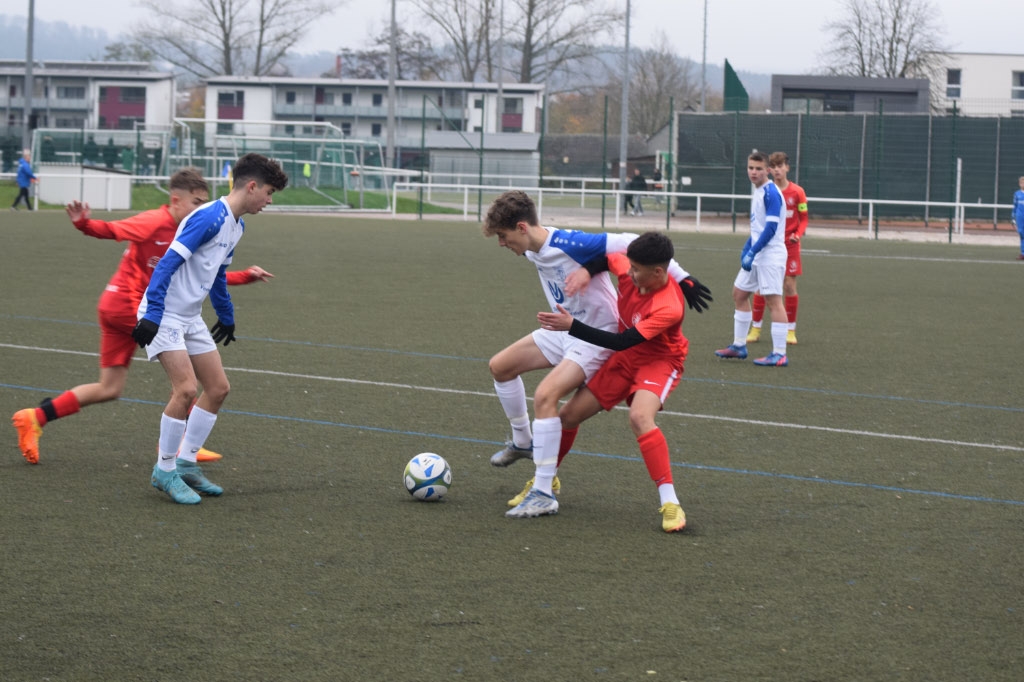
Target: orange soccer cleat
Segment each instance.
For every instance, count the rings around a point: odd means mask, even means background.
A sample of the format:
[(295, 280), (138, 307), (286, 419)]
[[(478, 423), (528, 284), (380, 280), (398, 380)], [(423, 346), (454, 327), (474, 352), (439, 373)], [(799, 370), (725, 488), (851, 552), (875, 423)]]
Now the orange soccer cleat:
[(222, 455), (202, 447), (197, 454), (197, 462), (207, 462), (216, 461), (222, 459)]
[(35, 415), (35, 408), (28, 408), (17, 411), (12, 417), (12, 423), (18, 432), (19, 447), (25, 460), (31, 464), (38, 464), (39, 459), (38, 440), (42, 433), (42, 429)]

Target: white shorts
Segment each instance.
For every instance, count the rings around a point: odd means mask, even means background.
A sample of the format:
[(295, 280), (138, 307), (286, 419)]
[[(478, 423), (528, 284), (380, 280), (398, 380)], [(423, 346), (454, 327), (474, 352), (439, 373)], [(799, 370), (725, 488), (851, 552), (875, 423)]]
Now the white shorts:
[(734, 282), (734, 287), (742, 291), (751, 292), (759, 292), (762, 296), (769, 295), (782, 295), (786, 268), (786, 258), (784, 253), (781, 258), (767, 259), (755, 258), (751, 271), (740, 269)]
[(583, 369), (586, 381), (588, 382), (614, 351), (590, 344), (570, 335), (566, 332), (539, 329), (532, 332), (532, 338), (542, 353), (552, 366), (558, 365), (563, 359), (571, 360)]
[(145, 347), (148, 359), (152, 362), (162, 352), (170, 350), (186, 350), (189, 356), (198, 355), (218, 350), (212, 338), (211, 334), (202, 318), (197, 318), (187, 323), (181, 322), (172, 318), (166, 318), (162, 321), (156, 336), (152, 342)]

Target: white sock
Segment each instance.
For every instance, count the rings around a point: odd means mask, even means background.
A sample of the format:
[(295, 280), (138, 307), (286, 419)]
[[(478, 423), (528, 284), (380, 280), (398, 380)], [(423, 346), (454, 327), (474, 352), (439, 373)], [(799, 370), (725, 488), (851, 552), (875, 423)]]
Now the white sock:
[(658, 486), (658, 489), (661, 505), (664, 505), (668, 503), (680, 504), (676, 494), (673, 483), (665, 483)]
[(182, 442), (179, 456), (186, 461), (196, 462), (198, 452), (203, 446), (210, 434), (218, 416), (194, 405), (189, 415)]
[(773, 352), (786, 356), (787, 350), (786, 338), (788, 330), (788, 323), (777, 323), (773, 322), (771, 326), (771, 331), (773, 346)]
[(515, 379), (505, 382), (494, 381), (495, 390), (504, 411), (510, 423), (512, 429), (513, 443), (519, 448), (528, 448), (532, 440), (524, 383), (521, 377), (516, 377)]
[(534, 488), (552, 496), (552, 482), (557, 470), (558, 449), (560, 445), (562, 428), (560, 419), (557, 417), (534, 420), (534, 441), (533, 456), (535, 467), (535, 475)]
[(748, 334), (752, 319), (752, 312), (736, 310), (734, 313), (734, 345), (741, 346), (746, 346), (746, 338)]
[(170, 417), (162, 413), (158, 449), (158, 467), (164, 471), (174, 471), (176, 467), (176, 456), (180, 447), (186, 426), (186, 421)]

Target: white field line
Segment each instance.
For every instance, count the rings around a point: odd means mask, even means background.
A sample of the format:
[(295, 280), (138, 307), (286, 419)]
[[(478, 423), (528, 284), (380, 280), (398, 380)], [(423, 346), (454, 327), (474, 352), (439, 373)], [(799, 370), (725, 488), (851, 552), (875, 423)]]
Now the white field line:
[[(838, 434), (870, 437), (954, 446), (1018, 452), (1024, 452), (1024, 447), (1011, 445), (962, 441), (897, 434), (783, 422), (779, 422), (663, 410), (662, 415), (668, 416), (719, 421), (740, 424), (824, 432)], [(237, 367), (225, 367), (225, 371), (247, 373), (298, 379), (420, 391), (482, 397), (490, 399), (496, 398), (493, 392), (455, 389), (391, 382), (372, 381), (349, 378)], [(98, 353), (0, 343), (0, 347), (21, 350), (98, 357)], [(627, 410), (626, 406), (618, 406), (616, 410)]]

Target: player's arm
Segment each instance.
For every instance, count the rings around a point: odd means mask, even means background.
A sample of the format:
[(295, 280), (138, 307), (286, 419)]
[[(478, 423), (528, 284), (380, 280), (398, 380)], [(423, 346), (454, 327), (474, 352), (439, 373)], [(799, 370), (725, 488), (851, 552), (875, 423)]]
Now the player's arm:
[(543, 329), (557, 331), (568, 331), (570, 335), (597, 346), (617, 351), (625, 350), (641, 343), (646, 340), (636, 327), (620, 332), (610, 332), (595, 328), (579, 321), (572, 317), (565, 308), (558, 304), (556, 312), (544, 312), (538, 313), (538, 319)]
[[(702, 284), (694, 277), (690, 275), (673, 259), (669, 265), (668, 273), (679, 285), (689, 308), (699, 313), (708, 308), (713, 299), (709, 288)], [(582, 269), (589, 273), (590, 278), (609, 269), (608, 255), (603, 255), (583, 264)]]
[(109, 222), (95, 219), (91, 219), (91, 211), (88, 204), (75, 201), (68, 204), (65, 209), (74, 226), (85, 235), (103, 239), (112, 239), (118, 241), (142, 242), (147, 240), (162, 221), (154, 219), (154, 212), (147, 211), (122, 220)]
[(796, 211), (797, 225), (794, 233), (794, 237), (793, 241), (800, 241), (805, 233), (808, 226), (808, 215), (807, 198), (805, 193), (801, 188), (797, 195), (797, 202)]
[(780, 226), (779, 220), (782, 210), (781, 194), (777, 191), (772, 192), (766, 191), (764, 194), (764, 198), (766, 221), (764, 228), (757, 241), (751, 244), (747, 254), (752, 257), (757, 255), (770, 241), (775, 235)]
[(254, 265), (244, 270), (226, 272), (226, 285), (231, 286), (244, 285), (260, 281), (267, 282), (275, 276), (259, 266)]
[(223, 341), (225, 346), (236, 340), (234, 335), (235, 327), (233, 312), (233, 304), (227, 289), (227, 280), (226, 273), (227, 263), (224, 263), (219, 269), (210, 291), (210, 299), (219, 321), (210, 329), (215, 344)]

